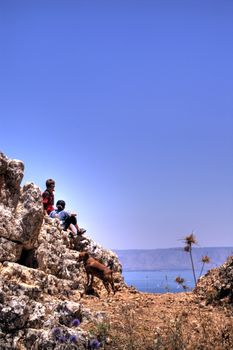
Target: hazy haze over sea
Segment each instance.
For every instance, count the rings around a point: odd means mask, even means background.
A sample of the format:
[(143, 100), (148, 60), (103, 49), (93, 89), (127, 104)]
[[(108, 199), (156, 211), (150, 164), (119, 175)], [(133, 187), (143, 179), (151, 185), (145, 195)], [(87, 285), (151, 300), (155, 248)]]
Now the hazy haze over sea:
[[(191, 268), (189, 254), (181, 248), (157, 249), (150, 249), (146, 250), (142, 249), (122, 250), (115, 250), (121, 262), (123, 267), (123, 271), (140, 271), (169, 270), (183, 270)], [(210, 259), (210, 263), (208, 265), (208, 269), (221, 265), (225, 261), (228, 256), (233, 254), (233, 247), (207, 247), (203, 248), (193, 248), (193, 258), (196, 270), (200, 270), (202, 265), (201, 259), (203, 255), (208, 255)]]

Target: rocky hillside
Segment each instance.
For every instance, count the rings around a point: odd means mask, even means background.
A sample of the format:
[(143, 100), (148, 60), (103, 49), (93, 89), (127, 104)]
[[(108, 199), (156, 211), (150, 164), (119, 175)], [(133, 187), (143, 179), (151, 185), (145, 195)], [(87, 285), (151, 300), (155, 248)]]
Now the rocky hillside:
[[(31, 182), (21, 188), (20, 184), (23, 177), (24, 165), (21, 161), (8, 159), (4, 154), (0, 153), (0, 326), (1, 330), (0, 337), (0, 349), (35, 349), (39, 348), (48, 349), (58, 345), (57, 338), (53, 333), (53, 329), (59, 325), (63, 327), (64, 336), (71, 338), (74, 332), (70, 325), (74, 319), (78, 319), (84, 324), (92, 319), (98, 319), (99, 315), (85, 309), (80, 301), (85, 292), (86, 276), (82, 263), (77, 261), (80, 251), (88, 251), (96, 258), (113, 269), (116, 287), (120, 289), (125, 287), (121, 273), (121, 265), (115, 253), (105, 249), (86, 236), (72, 242), (72, 248), (67, 233), (62, 230), (59, 220), (44, 217), (40, 189)], [(91, 338), (79, 327), (79, 349), (86, 349)], [(99, 295), (106, 294), (101, 283), (97, 282), (96, 291)]]
[[(169, 293), (161, 295), (141, 293), (125, 285), (121, 273), (121, 265), (116, 254), (102, 247), (87, 236), (70, 242), (67, 233), (62, 230), (59, 221), (43, 216), (41, 190), (32, 183), (20, 186), (23, 175), (24, 166), (21, 161), (8, 159), (4, 154), (0, 153), (0, 350), (10, 349), (23, 350), (78, 349), (82, 350), (89, 349), (158, 349), (233, 349), (233, 319), (232, 304), (233, 270), (232, 257), (220, 268), (212, 270), (200, 280), (194, 292), (174, 294)], [(80, 251), (87, 251), (94, 257), (113, 269), (117, 293), (108, 295), (100, 281), (95, 281), (94, 290), (86, 290), (86, 277), (82, 263), (78, 262)]]

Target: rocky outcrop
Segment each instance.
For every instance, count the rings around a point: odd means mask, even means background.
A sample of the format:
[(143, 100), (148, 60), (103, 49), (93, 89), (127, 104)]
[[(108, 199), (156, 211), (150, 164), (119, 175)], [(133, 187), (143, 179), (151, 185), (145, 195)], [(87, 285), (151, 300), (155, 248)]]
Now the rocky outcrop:
[(113, 269), (115, 273), (115, 279), (118, 281), (122, 281), (121, 273), (122, 271), (122, 267), (116, 254), (109, 250), (104, 249), (102, 246), (95, 242), (89, 236), (78, 237), (72, 241), (67, 239), (67, 233), (62, 230), (59, 220), (46, 217), (40, 231), (37, 241), (35, 253), (39, 268), (47, 273), (52, 274), (60, 278), (70, 279), (77, 282), (80, 277), (78, 271), (83, 271), (82, 262), (81, 264), (76, 261), (80, 251), (89, 251), (93, 257), (101, 261), (106, 265)]
[[(85, 349), (88, 342), (88, 334), (82, 330), (83, 325), (94, 319), (98, 320), (98, 315), (83, 307), (81, 301), (81, 294), (75, 289), (72, 281), (58, 278), (37, 269), (31, 269), (16, 263), (4, 262), (1, 267), (0, 272), (1, 279), (0, 284), (1, 293), (0, 294), (0, 349), (58, 349), (62, 348), (60, 343), (60, 339), (53, 333), (58, 326), (62, 335), (70, 337), (78, 335), (79, 341), (80, 349)], [(78, 319), (81, 327), (76, 328), (72, 326), (72, 322)], [(72, 296), (71, 300), (68, 299)]]
[(199, 279), (198, 283), (194, 291), (197, 295), (206, 300), (207, 303), (222, 303), (233, 304), (233, 256), (230, 256), (224, 264), (219, 267), (213, 269), (209, 271), (206, 275)]
[(0, 152), (0, 237), (1, 241), (0, 250), (2, 253), (0, 256), (0, 261), (18, 261), (22, 251), (24, 248), (29, 249), (33, 247), (40, 231), (43, 219), (43, 212), (40, 189), (32, 183), (28, 183), (22, 189), (20, 186), (23, 176), (24, 165), (21, 161), (8, 159), (8, 158)]
[[(0, 349), (64, 349), (64, 343), (69, 345), (68, 349), (88, 349), (91, 339), (91, 334), (85, 331), (85, 325), (91, 320), (95, 321), (101, 320), (102, 315), (89, 310), (82, 305), (82, 298), (87, 291), (85, 287), (86, 283), (86, 276), (83, 265), (77, 261), (80, 251), (86, 250), (114, 270), (115, 284), (118, 290), (126, 288), (121, 273), (121, 265), (116, 254), (102, 247), (87, 236), (70, 240), (67, 233), (62, 230), (59, 220), (44, 217), (40, 189), (32, 183), (28, 183), (24, 186), (20, 187), (23, 176), (24, 165), (21, 161), (8, 159), (4, 154), (0, 153)], [(107, 293), (99, 280), (94, 285), (96, 292), (100, 296)]]

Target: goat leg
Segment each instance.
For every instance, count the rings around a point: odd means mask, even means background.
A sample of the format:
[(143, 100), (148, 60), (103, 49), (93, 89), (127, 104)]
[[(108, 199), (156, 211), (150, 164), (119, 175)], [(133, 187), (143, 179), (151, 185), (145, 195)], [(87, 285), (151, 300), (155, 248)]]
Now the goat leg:
[(93, 273), (91, 276), (91, 280), (90, 287), (92, 287), (94, 278), (94, 277)]

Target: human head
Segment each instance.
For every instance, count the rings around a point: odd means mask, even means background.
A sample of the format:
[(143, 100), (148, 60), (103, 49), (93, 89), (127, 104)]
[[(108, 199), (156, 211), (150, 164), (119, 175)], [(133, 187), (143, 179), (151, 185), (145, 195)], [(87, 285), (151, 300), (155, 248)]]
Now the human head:
[(52, 189), (50, 188), (55, 187), (55, 181), (52, 179), (47, 179), (46, 182), (46, 188), (48, 189)]
[(58, 200), (56, 204), (56, 206), (58, 209), (59, 210), (64, 210), (65, 206), (65, 204), (66, 204), (64, 200)]

